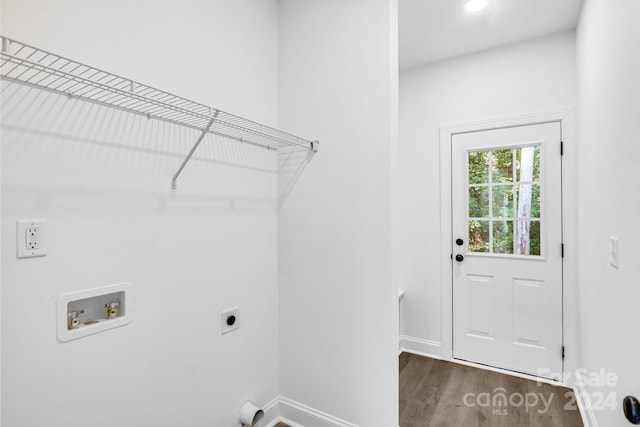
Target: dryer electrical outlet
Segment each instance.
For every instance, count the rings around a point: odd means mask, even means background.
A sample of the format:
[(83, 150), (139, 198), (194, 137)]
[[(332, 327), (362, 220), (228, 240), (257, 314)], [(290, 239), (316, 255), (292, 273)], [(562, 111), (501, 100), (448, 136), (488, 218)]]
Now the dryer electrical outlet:
[(16, 220), (16, 234), (17, 258), (41, 257), (47, 255), (45, 220)]
[(239, 307), (235, 307), (226, 310), (221, 313), (221, 331), (222, 335), (233, 331), (238, 329), (240, 321), (239, 311)]

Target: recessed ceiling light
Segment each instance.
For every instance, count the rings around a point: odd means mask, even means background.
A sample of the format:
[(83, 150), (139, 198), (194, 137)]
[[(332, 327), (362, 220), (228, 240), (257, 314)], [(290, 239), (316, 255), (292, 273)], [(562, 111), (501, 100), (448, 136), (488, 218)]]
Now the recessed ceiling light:
[(479, 11), (483, 9), (488, 5), (488, 1), (486, 0), (469, 0), (465, 5), (465, 10), (469, 12), (475, 12)]

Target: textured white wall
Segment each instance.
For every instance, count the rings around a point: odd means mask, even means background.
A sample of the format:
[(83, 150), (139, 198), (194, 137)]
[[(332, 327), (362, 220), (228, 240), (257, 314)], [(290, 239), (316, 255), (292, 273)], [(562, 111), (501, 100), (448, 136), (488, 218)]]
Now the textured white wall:
[(575, 36), (572, 31), (518, 44), (462, 57), (427, 66), (402, 70), (400, 76), (400, 194), (399, 221), (400, 225), (399, 266), (400, 287), (406, 292), (402, 305), (403, 335), (437, 343), (441, 343), (441, 299), (440, 264), (442, 257), (450, 255), (440, 253), (440, 208), (437, 202), (440, 198), (439, 126), (445, 124), (494, 118), (547, 111), (575, 105)]
[[(209, 137), (182, 175), (177, 192), (170, 191), (170, 178), (197, 137), (195, 132), (10, 84), (3, 86), (2, 115), (2, 426), (58, 427), (74, 425), (109, 426), (235, 426), (239, 405), (249, 397), (261, 405), (276, 397), (278, 389), (277, 155)], [(2, 34), (208, 104), (270, 124), (277, 124), (278, 92), (278, 6), (276, 0), (230, 0), (169, 2), (2, 0)], [(64, 344), (55, 340), (55, 300), (63, 293), (116, 283), (130, 280), (136, 291), (136, 317), (130, 325)], [(18, 261), (15, 256), (15, 220), (19, 218), (47, 218), (49, 256)], [(236, 305), (241, 307), (241, 329), (233, 334), (220, 336), (220, 310)]]
[[(577, 33), (577, 49), (579, 114), (578, 129), (580, 142), (579, 159), (579, 193), (580, 285), (579, 290), (581, 355), (583, 366), (596, 374), (601, 368), (618, 376), (616, 387), (590, 387), (586, 390), (594, 397), (593, 393), (614, 394), (615, 410), (600, 407), (594, 410), (599, 425), (610, 427), (631, 425), (624, 419), (620, 405), (624, 396), (630, 394), (640, 398), (640, 371), (637, 357), (640, 350), (637, 327), (640, 322), (639, 302), (640, 248), (637, 243), (640, 239), (638, 223), (637, 173), (640, 160), (640, 146), (637, 139), (640, 134), (640, 42), (640, 3), (635, 0), (586, 0)], [(609, 236), (619, 237), (620, 269), (615, 269), (609, 265)]]
[(397, 287), (392, 278), (391, 231), (391, 164), (396, 143), (397, 53), (396, 3), (388, 0), (323, 1), (309, 0), (281, 0), (280, 5), (280, 117), (282, 125), (321, 141), (320, 152), (307, 163), (305, 152), (281, 156), (279, 228), (280, 282), (281, 392), (284, 396), (364, 427), (390, 427), (398, 424), (397, 323)]

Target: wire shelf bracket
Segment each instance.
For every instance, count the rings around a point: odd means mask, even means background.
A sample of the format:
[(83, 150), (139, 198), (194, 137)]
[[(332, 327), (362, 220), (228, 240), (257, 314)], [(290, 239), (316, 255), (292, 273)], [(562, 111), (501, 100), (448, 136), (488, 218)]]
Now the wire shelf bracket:
[(200, 135), (173, 177), (171, 183), (172, 190), (177, 188), (177, 179), (206, 135), (210, 133), (241, 142), (271, 150), (287, 147), (294, 147), (317, 152), (319, 141), (308, 140), (230, 113), (199, 103), (172, 94), (29, 45), (0, 35), (1, 42), (0, 55), (1, 79), (63, 95), (100, 105), (158, 120), (199, 130)]
[(171, 183), (171, 188), (176, 191), (177, 188), (177, 179), (186, 165), (189, 161), (201, 142), (209, 131), (217, 116), (220, 111), (216, 111), (211, 119), (203, 130), (201, 134), (184, 160), (173, 177)]

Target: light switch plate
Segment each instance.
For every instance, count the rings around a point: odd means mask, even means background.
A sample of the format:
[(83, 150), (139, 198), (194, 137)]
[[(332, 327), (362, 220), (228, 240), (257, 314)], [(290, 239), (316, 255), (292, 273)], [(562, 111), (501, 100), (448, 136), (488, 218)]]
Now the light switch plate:
[(609, 258), (610, 265), (617, 269), (619, 269), (619, 241), (617, 237), (610, 236), (610, 239)]
[(47, 252), (47, 248), (45, 220), (39, 219), (41, 220), (16, 220), (16, 234), (17, 258), (25, 258), (46, 256)]

